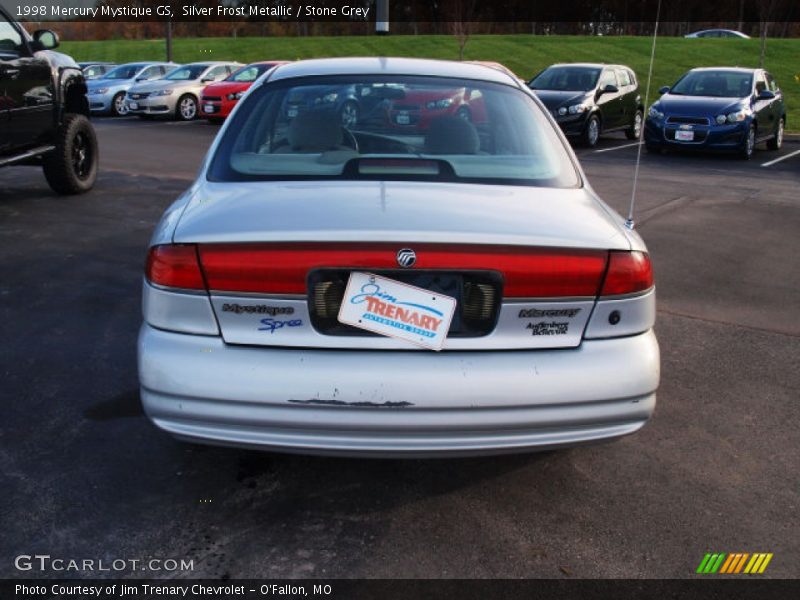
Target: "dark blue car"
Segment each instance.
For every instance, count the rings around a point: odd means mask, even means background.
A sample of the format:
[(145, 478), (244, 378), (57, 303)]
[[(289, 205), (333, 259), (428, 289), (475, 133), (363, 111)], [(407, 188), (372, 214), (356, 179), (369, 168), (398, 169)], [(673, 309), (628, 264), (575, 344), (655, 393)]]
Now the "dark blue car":
[(765, 142), (770, 149), (777, 150), (782, 146), (786, 115), (782, 94), (773, 77), (762, 69), (732, 68), (699, 68), (688, 71), (671, 87), (661, 88), (662, 97), (651, 106), (646, 119), (644, 137), (648, 151), (660, 152), (664, 149), (687, 149), (734, 151), (744, 159), (751, 158), (756, 143)]

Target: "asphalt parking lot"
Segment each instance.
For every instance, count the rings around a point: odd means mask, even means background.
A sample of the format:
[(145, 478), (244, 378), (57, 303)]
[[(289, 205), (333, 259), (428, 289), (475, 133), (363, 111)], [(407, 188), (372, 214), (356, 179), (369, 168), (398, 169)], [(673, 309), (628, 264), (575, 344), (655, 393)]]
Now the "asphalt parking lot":
[[(0, 169), (0, 367), (4, 412), (0, 438), (0, 471), (4, 500), (0, 518), (0, 577), (56, 576), (60, 573), (18, 572), (12, 558), (21, 554), (104, 559), (186, 558), (194, 561), (194, 572), (126, 573), (132, 576), (233, 578), (244, 577), (692, 577), (705, 552), (774, 552), (766, 577), (800, 577), (800, 490), (796, 479), (800, 455), (800, 291), (800, 143), (787, 143), (779, 154), (759, 149), (749, 163), (726, 156), (642, 155), (636, 221), (653, 257), (659, 297), (657, 330), (662, 352), (662, 380), (655, 417), (641, 432), (615, 443), (550, 453), (454, 460), (358, 460), (293, 456), (185, 445), (160, 432), (143, 417), (138, 398), (135, 353), (142, 267), (148, 238), (163, 209), (187, 186), (217, 129), (204, 123), (175, 123), (96, 119), (101, 146), (101, 173), (95, 190), (83, 197), (61, 198), (52, 195), (38, 169)], [(618, 212), (627, 212), (637, 147), (621, 137), (604, 139), (598, 149), (577, 152), (591, 184)]]

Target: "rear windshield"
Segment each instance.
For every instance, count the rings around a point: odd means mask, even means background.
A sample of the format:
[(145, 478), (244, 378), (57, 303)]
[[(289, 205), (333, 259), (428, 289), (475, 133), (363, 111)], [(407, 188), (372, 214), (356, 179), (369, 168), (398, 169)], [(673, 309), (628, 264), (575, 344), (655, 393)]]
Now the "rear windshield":
[(752, 92), (752, 74), (745, 72), (721, 71), (697, 71), (688, 73), (677, 82), (670, 91), (671, 94), (694, 96), (729, 97), (748, 97)]
[(547, 69), (535, 77), (529, 84), (530, 88), (536, 90), (569, 91), (588, 91), (595, 88), (600, 74), (601, 69), (592, 67), (572, 66), (556, 66)]
[(244, 181), (302, 179), (356, 179), (457, 181), (559, 187), (573, 187), (579, 184), (577, 173), (560, 138), (537, 104), (526, 93), (508, 86), (480, 81), (426, 77), (306, 78), (268, 83), (251, 93), (224, 131), (207, 176), (213, 181)]

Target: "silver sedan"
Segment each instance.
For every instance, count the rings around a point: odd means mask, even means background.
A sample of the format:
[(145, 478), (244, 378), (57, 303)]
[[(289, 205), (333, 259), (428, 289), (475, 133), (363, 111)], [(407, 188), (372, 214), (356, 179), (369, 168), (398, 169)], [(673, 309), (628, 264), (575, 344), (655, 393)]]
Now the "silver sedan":
[[(290, 452), (376, 456), (466, 455), (564, 447), (621, 437), (641, 429), (654, 410), (659, 379), (659, 349), (654, 333), (655, 291), (650, 258), (641, 238), (593, 192), (562, 134), (539, 100), (514, 77), (490, 67), (442, 61), (379, 58), (310, 60), (280, 66), (261, 77), (239, 103), (211, 147), (197, 180), (165, 213), (151, 240), (143, 285), (143, 323), (137, 345), (142, 406), (155, 425), (183, 440)], [(357, 104), (359, 121), (343, 125), (338, 109), (347, 101)]]
[(163, 79), (153, 82), (145, 82), (129, 88), (126, 98), (128, 113), (144, 116), (167, 115), (179, 120), (187, 121), (196, 118), (198, 111), (198, 102), (204, 88), (211, 83), (225, 79), (242, 65), (232, 62), (197, 62), (180, 66), (169, 73)]
[(87, 96), (91, 112), (98, 114), (110, 114), (114, 116), (124, 116), (128, 111), (125, 99), (127, 90), (140, 82), (158, 80), (177, 66), (172, 63), (144, 63), (129, 63), (116, 67), (101, 78), (87, 81)]

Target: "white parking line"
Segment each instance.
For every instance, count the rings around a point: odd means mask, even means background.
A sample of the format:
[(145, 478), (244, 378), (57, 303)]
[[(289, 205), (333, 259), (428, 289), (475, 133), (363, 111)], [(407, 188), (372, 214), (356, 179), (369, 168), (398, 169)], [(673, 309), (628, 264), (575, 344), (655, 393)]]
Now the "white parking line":
[(634, 143), (626, 144), (619, 146), (597, 150), (594, 151), (594, 153), (599, 153), (612, 151), (625, 148), (636, 146), (640, 145), (641, 142), (636, 142)]
[(782, 161), (792, 157), (796, 155), (800, 154), (800, 149), (791, 153), (771, 161), (761, 164), (761, 167), (768, 167)]

